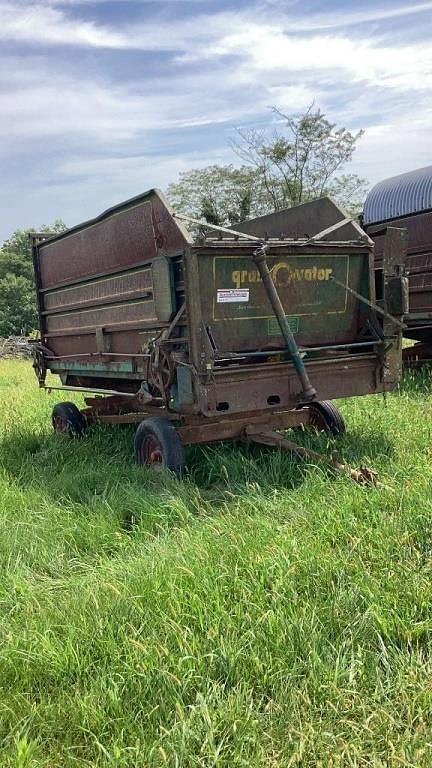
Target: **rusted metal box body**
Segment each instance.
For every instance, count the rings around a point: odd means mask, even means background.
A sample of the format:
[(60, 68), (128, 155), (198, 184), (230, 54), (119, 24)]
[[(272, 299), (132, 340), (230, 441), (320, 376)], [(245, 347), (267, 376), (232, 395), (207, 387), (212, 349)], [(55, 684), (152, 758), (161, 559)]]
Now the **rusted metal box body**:
[[(34, 256), (44, 363), (49, 370), (60, 375), (63, 385), (128, 393), (142, 389), (163, 400), (168, 410), (207, 417), (293, 408), (299, 403), (299, 383), (254, 260), (255, 241), (231, 238), (193, 237), (174, 215), (160, 191), (152, 190), (52, 239), (35, 241)], [(326, 199), (239, 225), (240, 231), (268, 239), (268, 264), (292, 330), (320, 400), (378, 392), (391, 388), (399, 378), (399, 340), (397, 329), (386, 335), (371, 306), (359, 299), (359, 295), (374, 303), (373, 253), (369, 240), (355, 223), (349, 223), (317, 241), (310, 239), (324, 228), (336, 224), (344, 215), (333, 202)]]
[(377, 271), (377, 292), (379, 296), (386, 232), (389, 227), (405, 228), (408, 236), (406, 267), (409, 283), (409, 311), (405, 319), (407, 327), (404, 335), (410, 338), (432, 343), (432, 166), (421, 169), (380, 182), (370, 192), (365, 202), (363, 217), (363, 226), (375, 243), (375, 267)]
[[(35, 259), (42, 334), (45, 343), (56, 356), (83, 355), (101, 351), (129, 355), (140, 353), (143, 342), (142, 333), (155, 332), (167, 325), (176, 304), (182, 301), (183, 287), (180, 268), (177, 272), (174, 262), (181, 257), (188, 240), (183, 228), (172, 218), (158, 193), (153, 191), (107, 211), (98, 218), (83, 224), (35, 246)], [(105, 349), (98, 349), (97, 328), (103, 333)]]

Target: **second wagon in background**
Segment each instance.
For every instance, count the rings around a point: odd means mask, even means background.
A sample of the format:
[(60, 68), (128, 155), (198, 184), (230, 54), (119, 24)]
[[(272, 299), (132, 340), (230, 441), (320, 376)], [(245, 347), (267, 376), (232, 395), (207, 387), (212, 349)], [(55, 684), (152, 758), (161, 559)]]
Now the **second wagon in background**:
[(389, 227), (401, 227), (406, 229), (408, 238), (408, 249), (406, 265), (409, 282), (409, 311), (405, 319), (406, 326), (404, 336), (417, 342), (414, 346), (404, 348), (404, 361), (411, 365), (432, 361), (432, 166), (419, 169), (381, 181), (372, 189), (366, 199), (361, 221), (365, 230), (375, 242), (375, 260), (378, 300), (382, 297), (383, 262), (387, 231)]

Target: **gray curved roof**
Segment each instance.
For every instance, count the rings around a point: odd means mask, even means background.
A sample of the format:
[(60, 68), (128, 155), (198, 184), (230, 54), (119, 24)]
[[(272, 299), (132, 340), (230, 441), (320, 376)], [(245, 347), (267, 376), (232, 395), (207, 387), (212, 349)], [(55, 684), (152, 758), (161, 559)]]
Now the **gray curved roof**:
[(366, 225), (384, 221), (427, 210), (432, 209), (432, 165), (387, 179), (376, 184), (369, 193), (365, 201), (363, 213), (363, 220)]

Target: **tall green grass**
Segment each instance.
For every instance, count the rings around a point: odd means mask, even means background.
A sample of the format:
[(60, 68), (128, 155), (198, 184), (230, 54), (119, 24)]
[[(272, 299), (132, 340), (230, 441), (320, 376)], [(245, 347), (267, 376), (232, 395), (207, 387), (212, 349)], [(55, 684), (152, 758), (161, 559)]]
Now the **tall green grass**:
[[(0, 453), (0, 766), (46, 768), (84, 766), (127, 768), (257, 767), (432, 766), (432, 526), (432, 402), (430, 373), (407, 374), (399, 391), (387, 397), (366, 397), (340, 403), (349, 431), (337, 444), (340, 454), (353, 464), (368, 463), (380, 473), (384, 489), (364, 488), (322, 466), (311, 466), (276, 450), (224, 446), (189, 449), (189, 475), (183, 481), (134, 466), (132, 458), (133, 430), (128, 427), (95, 427), (79, 442), (51, 433), (50, 410), (60, 396), (39, 393), (29, 363), (0, 363), (1, 438)], [(334, 440), (304, 433), (297, 438), (320, 451), (334, 449)]]

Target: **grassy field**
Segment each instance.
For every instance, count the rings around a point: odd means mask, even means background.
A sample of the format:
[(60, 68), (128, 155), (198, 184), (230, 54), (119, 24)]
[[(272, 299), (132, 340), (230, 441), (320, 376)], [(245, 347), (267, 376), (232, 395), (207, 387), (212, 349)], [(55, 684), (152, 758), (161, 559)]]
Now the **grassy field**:
[[(431, 374), (407, 374), (400, 391), (390, 396), (361, 398), (341, 403), (349, 433), (337, 443), (342, 456), (355, 465), (364, 462), (379, 471), (384, 489), (367, 489), (320, 466), (311, 466), (270, 448), (198, 447), (188, 452), (189, 476), (184, 482), (133, 466), (133, 428), (96, 427), (81, 442), (51, 433), (50, 410), (63, 393), (40, 394), (28, 362), (0, 362), (0, 568), (0, 766), (17, 768), (71, 766), (114, 766), (118, 768), (261, 767), (432, 766), (432, 398)], [(302, 435), (299, 440), (322, 451), (335, 444), (323, 435)]]

